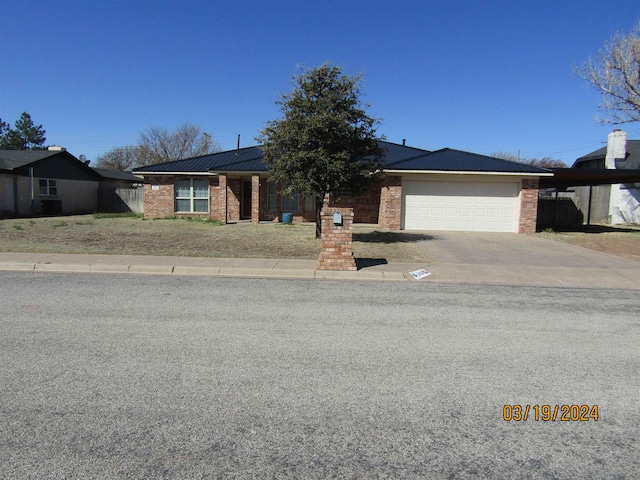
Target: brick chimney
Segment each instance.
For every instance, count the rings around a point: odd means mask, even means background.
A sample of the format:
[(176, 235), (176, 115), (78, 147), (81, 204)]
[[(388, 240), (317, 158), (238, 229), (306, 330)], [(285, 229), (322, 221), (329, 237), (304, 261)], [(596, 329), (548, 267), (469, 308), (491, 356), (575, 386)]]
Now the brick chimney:
[(615, 169), (616, 167), (615, 160), (626, 160), (626, 154), (627, 132), (623, 131), (620, 129), (616, 129), (608, 135), (607, 147), (607, 151), (605, 159), (605, 168), (610, 169)]

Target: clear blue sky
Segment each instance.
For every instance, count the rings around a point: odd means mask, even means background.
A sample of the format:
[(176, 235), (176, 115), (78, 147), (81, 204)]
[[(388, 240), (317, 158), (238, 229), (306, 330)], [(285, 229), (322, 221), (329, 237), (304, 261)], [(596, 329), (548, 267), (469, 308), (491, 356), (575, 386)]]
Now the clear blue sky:
[[(596, 123), (600, 96), (572, 73), (572, 68), (597, 52), (615, 32), (628, 33), (640, 18), (639, 0), (605, 0), (421, 1), (344, 0), (228, 1), (166, 1), (104, 0), (60, 1), (0, 0), (2, 32), (0, 43), (0, 118), (13, 124), (23, 110), (46, 129), (47, 143), (65, 146), (72, 154), (93, 159), (113, 147), (135, 144), (141, 131), (156, 126), (172, 129), (187, 121), (198, 124), (226, 149), (235, 148), (238, 134), (242, 134), (242, 146), (250, 146), (265, 122), (281, 116), (274, 100), (293, 87), (292, 75), (326, 61), (340, 65), (346, 74), (364, 74), (363, 91), (371, 115), (383, 119), (378, 131), (390, 141), (432, 150), (447, 147), (484, 154), (502, 150), (528, 157), (552, 156), (571, 164), (575, 158), (601, 147), (613, 126)], [(640, 138), (640, 123), (624, 125), (631, 138)]]

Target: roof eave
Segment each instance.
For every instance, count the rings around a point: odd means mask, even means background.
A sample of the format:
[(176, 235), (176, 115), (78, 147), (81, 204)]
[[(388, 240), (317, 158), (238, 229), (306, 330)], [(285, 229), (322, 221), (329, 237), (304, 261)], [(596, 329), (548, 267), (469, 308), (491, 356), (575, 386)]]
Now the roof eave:
[(200, 172), (176, 171), (175, 172), (157, 171), (146, 171), (142, 172), (136, 171), (131, 172), (135, 175), (140, 175), (144, 176), (149, 175), (190, 175), (211, 176), (216, 175), (208, 171), (204, 172), (200, 171)]
[(534, 176), (538, 177), (543, 176), (553, 176), (553, 172), (507, 172), (485, 171), (467, 171), (445, 170), (384, 170), (385, 173), (416, 174), (440, 174), (463, 175), (489, 175), (512, 176)]

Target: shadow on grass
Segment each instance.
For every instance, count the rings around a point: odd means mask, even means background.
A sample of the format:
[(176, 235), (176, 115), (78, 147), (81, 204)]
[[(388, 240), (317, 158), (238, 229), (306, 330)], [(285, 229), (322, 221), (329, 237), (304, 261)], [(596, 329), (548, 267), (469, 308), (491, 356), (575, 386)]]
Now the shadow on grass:
[(354, 232), (351, 239), (355, 242), (372, 243), (382, 243), (386, 244), (397, 243), (410, 243), (428, 240), (433, 240), (437, 238), (436, 236), (418, 233), (397, 232), (387, 231), (374, 231), (367, 233), (362, 233)]
[(360, 270), (364, 268), (371, 267), (379, 265), (385, 265), (389, 262), (384, 258), (355, 258), (357, 270)]

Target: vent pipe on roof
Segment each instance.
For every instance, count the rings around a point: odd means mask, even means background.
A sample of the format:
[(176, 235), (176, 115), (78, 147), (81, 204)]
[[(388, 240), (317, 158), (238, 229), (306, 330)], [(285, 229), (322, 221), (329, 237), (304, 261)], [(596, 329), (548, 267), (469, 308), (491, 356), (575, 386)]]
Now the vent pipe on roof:
[(402, 139), (402, 145), (405, 146), (406, 146), (406, 139)]
[(240, 147), (240, 140), (241, 136), (242, 135), (238, 134), (237, 143), (237, 148), (239, 151)]

